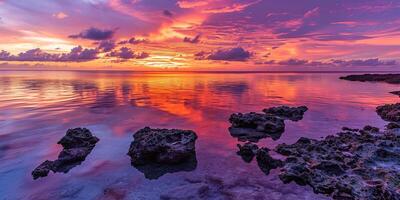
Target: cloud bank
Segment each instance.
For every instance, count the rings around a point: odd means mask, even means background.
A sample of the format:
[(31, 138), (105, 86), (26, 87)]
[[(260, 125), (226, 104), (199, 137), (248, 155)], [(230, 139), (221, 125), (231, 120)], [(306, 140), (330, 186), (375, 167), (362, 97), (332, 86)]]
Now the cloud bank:
[(244, 61), (248, 60), (251, 56), (251, 52), (247, 51), (241, 47), (235, 47), (237, 48), (226, 49), (222, 49), (209, 53), (204, 52), (200, 52), (196, 54), (195, 55), (196, 58), (202, 60), (211, 60), (230, 61)]

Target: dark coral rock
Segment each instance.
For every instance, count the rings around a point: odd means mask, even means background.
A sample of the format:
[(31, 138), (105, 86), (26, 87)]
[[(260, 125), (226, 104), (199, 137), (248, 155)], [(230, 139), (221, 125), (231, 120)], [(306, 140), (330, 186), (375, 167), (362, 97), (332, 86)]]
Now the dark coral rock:
[(395, 103), (397, 104), (387, 104), (382, 106), (378, 106), (376, 109), (377, 114), (384, 120), (392, 122), (400, 122), (400, 103)]
[(33, 170), (32, 175), (34, 179), (36, 179), (40, 177), (46, 177), (50, 171), (53, 167), (53, 161), (52, 161), (47, 160), (42, 163), (36, 168)]
[(53, 161), (47, 160), (34, 169), (32, 173), (33, 178), (36, 179), (40, 177), (44, 177), (48, 175), (49, 171), (58, 172), (62, 172), (67, 173), (69, 170), (78, 165), (82, 163), (91, 152), (95, 145), (99, 140), (97, 137), (93, 136), (89, 130), (85, 128), (76, 128), (74, 129), (69, 129), (66, 134), (58, 143), (62, 145), (64, 148), (59, 154), (57, 160)]
[(83, 128), (77, 128), (73, 129), (69, 129), (66, 134), (57, 144), (61, 144), (64, 148), (65, 149), (70, 149), (84, 147), (94, 147), (94, 146), (99, 140), (98, 138), (93, 136), (89, 129)]
[(134, 133), (134, 140), (131, 144), (128, 154), (131, 158), (131, 164), (144, 173), (146, 177), (152, 179), (157, 178), (166, 173), (170, 173), (178, 171), (190, 171), (196, 169), (197, 163), (195, 156), (195, 142), (197, 138), (196, 133), (190, 130), (166, 129), (153, 129), (146, 127)]
[(281, 135), (285, 130), (285, 125), (284, 120), (289, 119), (295, 121), (302, 119), (303, 115), (307, 110), (306, 106), (295, 107), (279, 106), (281, 107), (276, 107), (265, 109), (264, 110), (265, 113), (257, 113), (253, 112), (247, 113), (235, 113), (230, 116), (229, 121), (232, 125), (229, 129), (230, 134), (234, 137), (236, 137), (241, 141), (246, 141), (257, 142), (263, 138), (270, 137), (274, 140), (279, 139)]
[(245, 141), (258, 142), (258, 140), (263, 138), (270, 137), (274, 139), (278, 139), (284, 131), (285, 127), (284, 120), (274, 116), (263, 114), (251, 112), (252, 113), (246, 113), (244, 114), (240, 113), (232, 114), (229, 120), (232, 125), (229, 129), (230, 134), (234, 137), (238, 137), (240, 141)]
[(304, 114), (308, 109), (306, 106), (294, 107), (282, 106), (278, 106), (280, 107), (274, 107), (262, 110), (267, 114), (269, 114), (280, 117), (284, 119), (286, 119), (294, 121), (298, 121), (302, 119)]
[(254, 129), (261, 132), (272, 133), (279, 133), (284, 131), (284, 120), (281, 119), (271, 115), (262, 114), (258, 113), (250, 112), (252, 113), (246, 113), (244, 114), (240, 113), (232, 114), (229, 120), (232, 125), (232, 127), (241, 128), (249, 128)]
[(343, 77), (340, 77), (340, 79), (352, 81), (369, 82), (384, 82), (394, 84), (400, 84), (400, 74), (364, 74), (362, 75), (351, 75)]
[(392, 123), (387, 124), (386, 127), (388, 129), (396, 129), (400, 128), (400, 124), (398, 123), (390, 122)]
[(345, 131), (349, 131), (354, 132), (355, 131), (356, 132), (360, 130), (358, 129), (356, 129), (347, 127), (343, 127), (342, 130)]
[(236, 153), (239, 155), (240, 155), (245, 162), (250, 163), (256, 154), (258, 149), (258, 146), (256, 144), (249, 142), (248, 142), (243, 145), (243, 146), (239, 144), (237, 145), (239, 149), (240, 150)]
[(290, 145), (282, 144), (277, 146), (275, 150), (280, 154), (288, 156), (285, 160), (279, 176), (284, 183), (295, 182), (300, 185), (310, 185), (316, 193), (321, 193), (330, 196), (334, 199), (374, 200), (378, 199), (387, 200), (395, 200), (400, 199), (400, 167), (400, 136), (391, 131), (379, 132), (379, 129), (367, 125), (363, 130), (357, 131), (357, 129), (345, 129), (345, 132), (338, 133), (337, 136), (329, 136), (320, 141), (306, 138), (302, 138), (294, 144)]
[(379, 128), (368, 125), (366, 126), (361, 130), (358, 131), (361, 133), (366, 133), (364, 132), (371, 133), (377, 133), (381, 130)]
[(262, 148), (258, 150), (256, 156), (257, 163), (260, 169), (267, 175), (270, 173), (270, 170), (275, 169), (282, 166), (282, 161), (277, 159), (272, 158), (269, 154), (269, 151), (271, 151), (267, 148)]

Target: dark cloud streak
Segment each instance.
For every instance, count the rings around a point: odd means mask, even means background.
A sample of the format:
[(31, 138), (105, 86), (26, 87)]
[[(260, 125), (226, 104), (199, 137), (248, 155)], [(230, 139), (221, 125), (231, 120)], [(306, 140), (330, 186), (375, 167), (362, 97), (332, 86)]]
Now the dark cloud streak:
[(244, 61), (248, 60), (251, 56), (251, 52), (247, 51), (241, 47), (236, 47), (234, 48), (228, 49), (224, 49), (218, 50), (214, 52), (208, 53), (204, 52), (200, 52), (196, 54), (195, 55), (196, 59), (203, 60), (212, 60), (231, 61)]
[(81, 32), (81, 33), (74, 35), (70, 35), (69, 38), (70, 38), (79, 39), (77, 38), (92, 40), (107, 40), (111, 39), (114, 35), (115, 34), (115, 30), (108, 30), (104, 29), (104, 30), (92, 27), (93, 28), (90, 28)]

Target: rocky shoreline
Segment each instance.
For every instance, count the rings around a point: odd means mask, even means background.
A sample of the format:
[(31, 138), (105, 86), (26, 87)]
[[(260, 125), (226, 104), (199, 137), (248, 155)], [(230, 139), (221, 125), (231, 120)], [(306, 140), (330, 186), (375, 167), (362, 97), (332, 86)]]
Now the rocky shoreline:
[(400, 138), (399, 129), (395, 130), (387, 130), (380, 132), (379, 129), (368, 126), (361, 130), (354, 130), (346, 129), (336, 135), (329, 136), (322, 140), (314, 140), (305, 138), (301, 138), (294, 144), (290, 145), (282, 144), (277, 146), (275, 151), (287, 157), (284, 163), (279, 176), (284, 183), (295, 182), (300, 185), (308, 185), (312, 187), (315, 193), (321, 193), (330, 196), (334, 199), (361, 199), (365, 200), (370, 199), (400, 199), (400, 194), (398, 190), (400, 186), (400, 171), (399, 167), (400, 161)]
[[(308, 109), (306, 106), (292, 107), (284, 106), (265, 108), (262, 113), (253, 112), (232, 114), (229, 119), (230, 124), (229, 131), (232, 136), (245, 143), (239, 144), (237, 154), (248, 164), (255, 159), (259, 168), (265, 175), (269, 175), (271, 170), (279, 169), (279, 179), (284, 183), (295, 183), (302, 186), (309, 185), (316, 194), (323, 194), (336, 200), (400, 200), (400, 103), (377, 106), (376, 111), (379, 116), (388, 123), (384, 130), (370, 126), (358, 129), (343, 127), (342, 131), (319, 140), (302, 137), (294, 144), (280, 144), (272, 150), (265, 147), (259, 147), (256, 143), (265, 138), (278, 140), (285, 130), (285, 120), (297, 121), (301, 120)], [(145, 127), (134, 134), (128, 153), (131, 159), (131, 164), (141, 172), (149, 179), (156, 179), (167, 173), (196, 170), (197, 164), (195, 144), (198, 137), (195, 131), (175, 129), (156, 129)], [(64, 148), (60, 153), (57, 160), (53, 161), (46, 160), (31, 173), (34, 179), (48, 175), (49, 171), (66, 173), (72, 168), (84, 161), (99, 140), (87, 129), (83, 128), (69, 129), (66, 134), (59, 142)], [(369, 75), (365, 77), (349, 76), (348, 80), (380, 80), (394, 82), (386, 76), (378, 78)], [(285, 159), (275, 159), (270, 154), (271, 150), (281, 155)], [(200, 187), (207, 187), (208, 181), (204, 181)], [(163, 195), (162, 199), (170, 199), (169, 195)]]
[[(383, 82), (391, 84), (400, 84), (400, 74), (363, 74), (361, 75), (351, 75), (340, 77), (340, 79), (345, 80), (351, 81), (368, 82)], [(400, 91), (393, 91), (389, 93), (396, 95), (400, 97)]]
[(363, 74), (361, 75), (350, 75), (342, 77), (339, 78), (341, 79), (351, 81), (370, 82), (384, 82), (392, 84), (400, 84), (400, 74)]
[[(280, 169), (279, 177), (283, 183), (295, 182), (300, 185), (307, 185), (312, 187), (315, 193), (324, 194), (334, 199), (340, 200), (344, 199), (355, 200), (396, 200), (400, 198), (400, 146), (400, 104), (378, 106), (376, 110), (380, 117), (389, 122), (384, 132), (373, 126), (366, 126), (361, 129), (355, 129), (344, 127), (342, 131), (334, 135), (328, 136), (321, 140), (302, 138), (292, 145), (280, 144), (273, 150), (287, 158), (283, 160), (275, 159), (269, 155), (270, 149), (259, 146), (251, 141), (242, 145), (238, 144), (239, 151), (237, 153), (246, 162), (251, 162), (255, 157), (260, 170), (268, 175), (271, 169)], [(241, 116), (240, 120), (235, 121), (234, 126), (240, 125), (254, 128), (263, 124), (265, 117), (260, 119), (261, 114), (250, 114), (232, 114), (236, 117)], [(285, 112), (279, 107), (264, 109), (265, 113), (275, 114), (279, 113), (279, 118), (284, 117), (291, 120), (300, 119), (304, 112), (297, 110), (294, 117), (291, 112)], [(293, 111), (297, 109), (285, 107), (284, 111)], [(230, 121), (232, 122), (232, 115)]]
[(303, 106), (298, 107), (278, 106), (280, 107), (275, 107), (264, 109), (262, 113), (251, 112), (249, 113), (235, 113), (230, 116), (229, 121), (231, 123), (231, 127), (229, 129), (230, 135), (239, 139), (239, 141), (244, 141), (257, 142), (261, 139), (265, 138), (270, 137), (274, 140), (279, 139), (281, 135), (285, 130), (285, 120), (298, 121), (302, 119), (304, 114), (308, 109), (307, 107)]

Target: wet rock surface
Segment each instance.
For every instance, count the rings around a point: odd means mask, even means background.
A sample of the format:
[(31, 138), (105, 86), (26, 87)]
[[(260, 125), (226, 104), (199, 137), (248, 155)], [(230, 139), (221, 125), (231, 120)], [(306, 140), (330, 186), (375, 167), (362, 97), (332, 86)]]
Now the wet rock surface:
[(377, 200), (395, 200), (400, 199), (400, 135), (391, 130), (386, 130), (381, 132), (376, 128), (368, 126), (361, 130), (344, 128), (343, 131), (334, 136), (329, 136), (320, 141), (306, 138), (300, 138), (296, 143), (291, 145), (281, 144), (276, 147), (275, 151), (281, 154), (287, 156), (280, 173), (279, 177), (285, 183), (294, 182), (300, 185), (308, 185), (312, 187), (314, 192), (328, 195), (334, 199)]
[(352, 81), (369, 82), (384, 82), (394, 84), (400, 84), (400, 74), (364, 74), (362, 75), (350, 75), (342, 77), (340, 77), (340, 79)]
[(382, 106), (378, 106), (376, 109), (377, 114), (384, 120), (392, 122), (400, 122), (400, 103), (395, 103), (397, 104), (387, 104)]
[(307, 110), (307, 107), (303, 106), (299, 107), (293, 107), (281, 106), (279, 107), (275, 107), (264, 109), (264, 113), (258, 113), (254, 112), (246, 113), (235, 113), (230, 116), (229, 121), (231, 124), (229, 131), (232, 136), (237, 138), (241, 141), (245, 141), (256, 142), (263, 138), (270, 137), (274, 140), (279, 139), (281, 135), (285, 130), (285, 125), (284, 120), (288, 119), (293, 121), (297, 121), (302, 119), (304, 114)]
[(252, 158), (256, 157), (257, 163), (260, 169), (267, 175), (269, 174), (272, 169), (275, 169), (282, 166), (282, 161), (277, 159), (272, 158), (269, 154), (270, 150), (266, 147), (260, 148), (255, 144), (250, 142), (248, 142), (243, 145), (238, 144), (239, 151), (237, 153), (245, 162), (249, 163), (254, 159)]
[(309, 109), (305, 106), (295, 107), (282, 106), (278, 106), (280, 107), (273, 107), (266, 109), (263, 110), (264, 113), (272, 115), (285, 119), (294, 121), (298, 121), (303, 119), (303, 117), (304, 113)]
[(131, 144), (128, 154), (131, 158), (132, 165), (145, 174), (146, 178), (155, 179), (165, 174), (180, 171), (190, 171), (195, 169), (197, 165), (195, 150), (195, 142), (197, 138), (196, 133), (190, 130), (168, 129), (153, 129), (146, 127), (134, 133), (134, 140)]
[(237, 153), (238, 155), (242, 157), (242, 158), (245, 162), (250, 163), (253, 159), (257, 153), (257, 152), (259, 149), (259, 148), (256, 144), (249, 142), (248, 142), (243, 145), (239, 144), (237, 145), (239, 149), (239, 151)]
[(276, 169), (283, 166), (283, 162), (280, 160), (272, 158), (269, 154), (270, 149), (263, 147), (265, 148), (261, 148), (258, 150), (256, 155), (257, 163), (259, 167), (264, 173), (264, 174), (269, 175), (269, 174), (272, 169)]
[(83, 128), (76, 128), (74, 129), (69, 129), (66, 134), (58, 143), (62, 145), (64, 149), (59, 153), (57, 160), (51, 161), (47, 160), (45, 161), (32, 171), (32, 175), (34, 179), (47, 176), (50, 171), (67, 173), (71, 169), (76, 166), (81, 164), (91, 152), (95, 145), (99, 140), (97, 137), (93, 136), (89, 129)]

